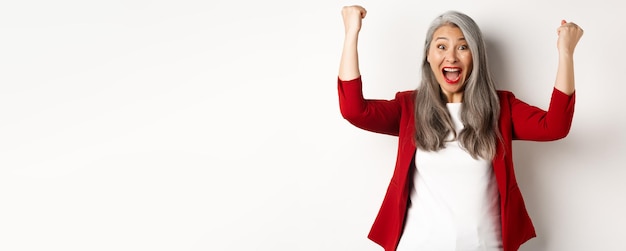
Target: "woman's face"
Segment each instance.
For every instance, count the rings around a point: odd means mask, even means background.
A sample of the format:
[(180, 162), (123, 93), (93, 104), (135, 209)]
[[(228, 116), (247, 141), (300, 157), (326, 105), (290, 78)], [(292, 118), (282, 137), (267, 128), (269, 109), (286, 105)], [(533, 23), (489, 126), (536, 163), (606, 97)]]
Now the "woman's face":
[(427, 58), (436, 79), (439, 84), (442, 91), (447, 97), (449, 102), (461, 102), (466, 80), (472, 69), (472, 54), (461, 30), (451, 25), (445, 25), (440, 27), (434, 32), (428, 53)]

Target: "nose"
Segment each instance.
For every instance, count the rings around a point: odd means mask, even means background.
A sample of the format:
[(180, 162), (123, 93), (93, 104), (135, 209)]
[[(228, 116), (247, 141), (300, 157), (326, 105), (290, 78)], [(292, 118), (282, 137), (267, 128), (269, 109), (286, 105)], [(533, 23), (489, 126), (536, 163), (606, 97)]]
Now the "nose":
[(445, 56), (445, 61), (450, 63), (454, 63), (458, 61), (458, 56), (457, 58), (456, 50), (452, 49), (448, 50), (447, 49)]

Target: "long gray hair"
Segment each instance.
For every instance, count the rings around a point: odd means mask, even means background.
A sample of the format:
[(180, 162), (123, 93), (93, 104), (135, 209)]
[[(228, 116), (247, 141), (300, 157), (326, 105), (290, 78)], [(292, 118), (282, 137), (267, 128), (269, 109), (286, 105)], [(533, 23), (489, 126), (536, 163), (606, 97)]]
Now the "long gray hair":
[[(486, 48), (481, 31), (473, 19), (462, 13), (454, 11), (448, 11), (436, 18), (431, 24), (426, 34), (422, 67), (422, 78), (421, 83), (417, 90), (415, 108), (416, 143), (419, 148), (426, 151), (435, 151), (445, 148), (446, 136), (452, 133), (462, 146), (475, 159), (480, 157), (489, 161), (496, 155), (497, 141), (501, 138), (498, 128), (498, 122), (500, 111), (499, 101), (495, 85), (487, 64)], [(451, 25), (461, 29), (472, 55), (473, 68), (466, 81), (463, 93), (461, 119), (465, 128), (457, 135), (449, 113), (446, 107), (447, 99), (443, 93), (427, 60), (428, 52), (435, 32), (440, 26)]]

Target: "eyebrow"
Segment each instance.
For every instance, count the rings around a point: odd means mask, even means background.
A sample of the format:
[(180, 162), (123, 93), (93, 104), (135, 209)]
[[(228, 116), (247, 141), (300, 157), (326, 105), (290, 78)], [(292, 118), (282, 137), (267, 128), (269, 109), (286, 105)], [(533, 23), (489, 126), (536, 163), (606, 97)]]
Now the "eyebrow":
[[(446, 37), (437, 37), (435, 40), (443, 39), (444, 40), (450, 40)], [(459, 40), (466, 40), (464, 39), (466, 38), (463, 37), (459, 38)]]

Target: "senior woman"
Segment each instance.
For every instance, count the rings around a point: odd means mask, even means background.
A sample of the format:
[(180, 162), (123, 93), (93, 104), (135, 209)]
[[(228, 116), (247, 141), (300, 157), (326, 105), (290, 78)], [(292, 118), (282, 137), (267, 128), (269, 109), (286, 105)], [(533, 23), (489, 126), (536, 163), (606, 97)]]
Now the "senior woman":
[(365, 99), (362, 93), (362, 80), (359, 68), (357, 48), (358, 37), (366, 10), (360, 6), (345, 6), (342, 10), (345, 33), (344, 45), (339, 68), (338, 87), (341, 114), (353, 125), (369, 131), (398, 136), (398, 151), (395, 169), (380, 209), (368, 237), (388, 251), (431, 250), (459, 250), (514, 251), (536, 234), (515, 178), (512, 157), (512, 140), (548, 141), (561, 139), (568, 134), (573, 118), (575, 98), (573, 56), (574, 50), (583, 32), (575, 23), (562, 21), (558, 29), (557, 46), (559, 57), (556, 79), (548, 111), (530, 105), (516, 98), (511, 92), (497, 90), (488, 67), (485, 44), (479, 27), (469, 16), (451, 10), (435, 18), (427, 31), (421, 70), (422, 81), (416, 90), (398, 92), (393, 100)]

